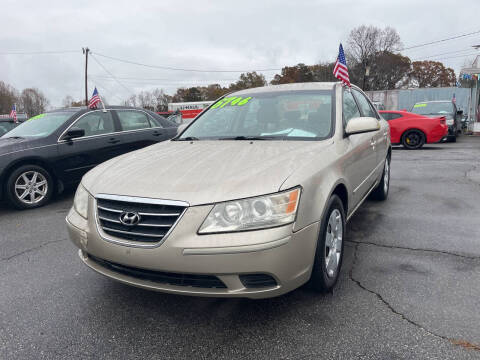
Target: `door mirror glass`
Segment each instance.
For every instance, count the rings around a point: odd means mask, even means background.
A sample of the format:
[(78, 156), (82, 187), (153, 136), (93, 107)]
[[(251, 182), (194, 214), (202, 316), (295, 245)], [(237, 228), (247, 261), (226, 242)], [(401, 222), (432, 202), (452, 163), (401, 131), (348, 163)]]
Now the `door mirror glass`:
[(70, 140), (75, 138), (79, 138), (85, 136), (85, 130), (80, 128), (74, 127), (70, 129), (69, 129), (65, 135), (64, 138), (66, 140)]
[(360, 133), (371, 132), (376, 131), (380, 129), (380, 125), (379, 121), (375, 118), (371, 117), (358, 117), (352, 119), (347, 123), (345, 131), (347, 136)]

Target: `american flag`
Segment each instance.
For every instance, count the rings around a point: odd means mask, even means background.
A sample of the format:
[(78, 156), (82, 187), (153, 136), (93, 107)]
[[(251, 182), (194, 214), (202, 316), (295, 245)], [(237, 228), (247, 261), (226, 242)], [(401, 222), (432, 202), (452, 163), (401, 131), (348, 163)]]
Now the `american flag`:
[(88, 107), (92, 109), (97, 107), (95, 106), (102, 101), (101, 100), (97, 90), (96, 87), (95, 88), (92, 95), (91, 100), (90, 98)]
[(16, 108), (16, 104), (14, 104), (10, 113), (10, 117), (13, 118), (15, 123), (17, 122), (17, 115)]
[(341, 43), (339, 47), (339, 52), (334, 68), (333, 73), (335, 77), (341, 81), (342, 81), (342, 83), (346, 85), (351, 86), (345, 57), (342, 45)]

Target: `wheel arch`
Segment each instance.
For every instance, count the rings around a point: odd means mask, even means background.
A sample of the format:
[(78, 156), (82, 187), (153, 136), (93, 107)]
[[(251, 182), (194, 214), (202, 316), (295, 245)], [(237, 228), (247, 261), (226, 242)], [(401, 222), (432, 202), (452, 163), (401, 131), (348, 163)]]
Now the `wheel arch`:
[(33, 165), (40, 166), (46, 170), (49, 173), (53, 180), (55, 189), (57, 189), (61, 186), (58, 177), (55, 172), (52, 166), (45, 160), (41, 158), (37, 157), (29, 157), (27, 158), (23, 158), (13, 162), (8, 165), (1, 174), (0, 178), (4, 179), (4, 186), (6, 186), (8, 178), (13, 171), (18, 168), (25, 165)]

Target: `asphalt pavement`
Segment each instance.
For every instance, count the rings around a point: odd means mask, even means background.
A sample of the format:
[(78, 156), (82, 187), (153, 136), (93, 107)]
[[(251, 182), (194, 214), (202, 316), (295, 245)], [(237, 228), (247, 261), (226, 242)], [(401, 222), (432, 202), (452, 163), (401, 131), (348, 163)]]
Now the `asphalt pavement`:
[(67, 238), (64, 219), (73, 199), (73, 192), (69, 191), (44, 208), (20, 212), (10, 210), (5, 203), (0, 204), (0, 359), (312, 359), (480, 359), (480, 137), (461, 137), (457, 143), (428, 145), (420, 151), (393, 150), (390, 197), (386, 202), (367, 201), (347, 225), (347, 242), (342, 274), (333, 294), (319, 295), (303, 287), (281, 297), (263, 300), (199, 298), (170, 295), (142, 290), (115, 282), (95, 273), (81, 264), (75, 248)]

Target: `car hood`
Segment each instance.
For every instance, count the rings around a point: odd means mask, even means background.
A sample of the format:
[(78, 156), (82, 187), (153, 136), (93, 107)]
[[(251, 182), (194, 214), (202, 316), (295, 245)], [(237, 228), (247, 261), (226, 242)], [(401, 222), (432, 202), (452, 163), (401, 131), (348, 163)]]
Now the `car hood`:
[(23, 150), (30, 148), (38, 143), (38, 139), (16, 138), (10, 138), (0, 138), (0, 156), (6, 154)]
[(100, 193), (185, 201), (192, 205), (205, 204), (277, 192), (285, 180), (300, 166), (319, 154), (322, 149), (332, 144), (333, 139), (322, 141), (196, 141), (192, 142), (178, 141), (163, 142), (113, 159), (95, 168), (85, 175), (82, 182), (86, 189), (95, 196)]

